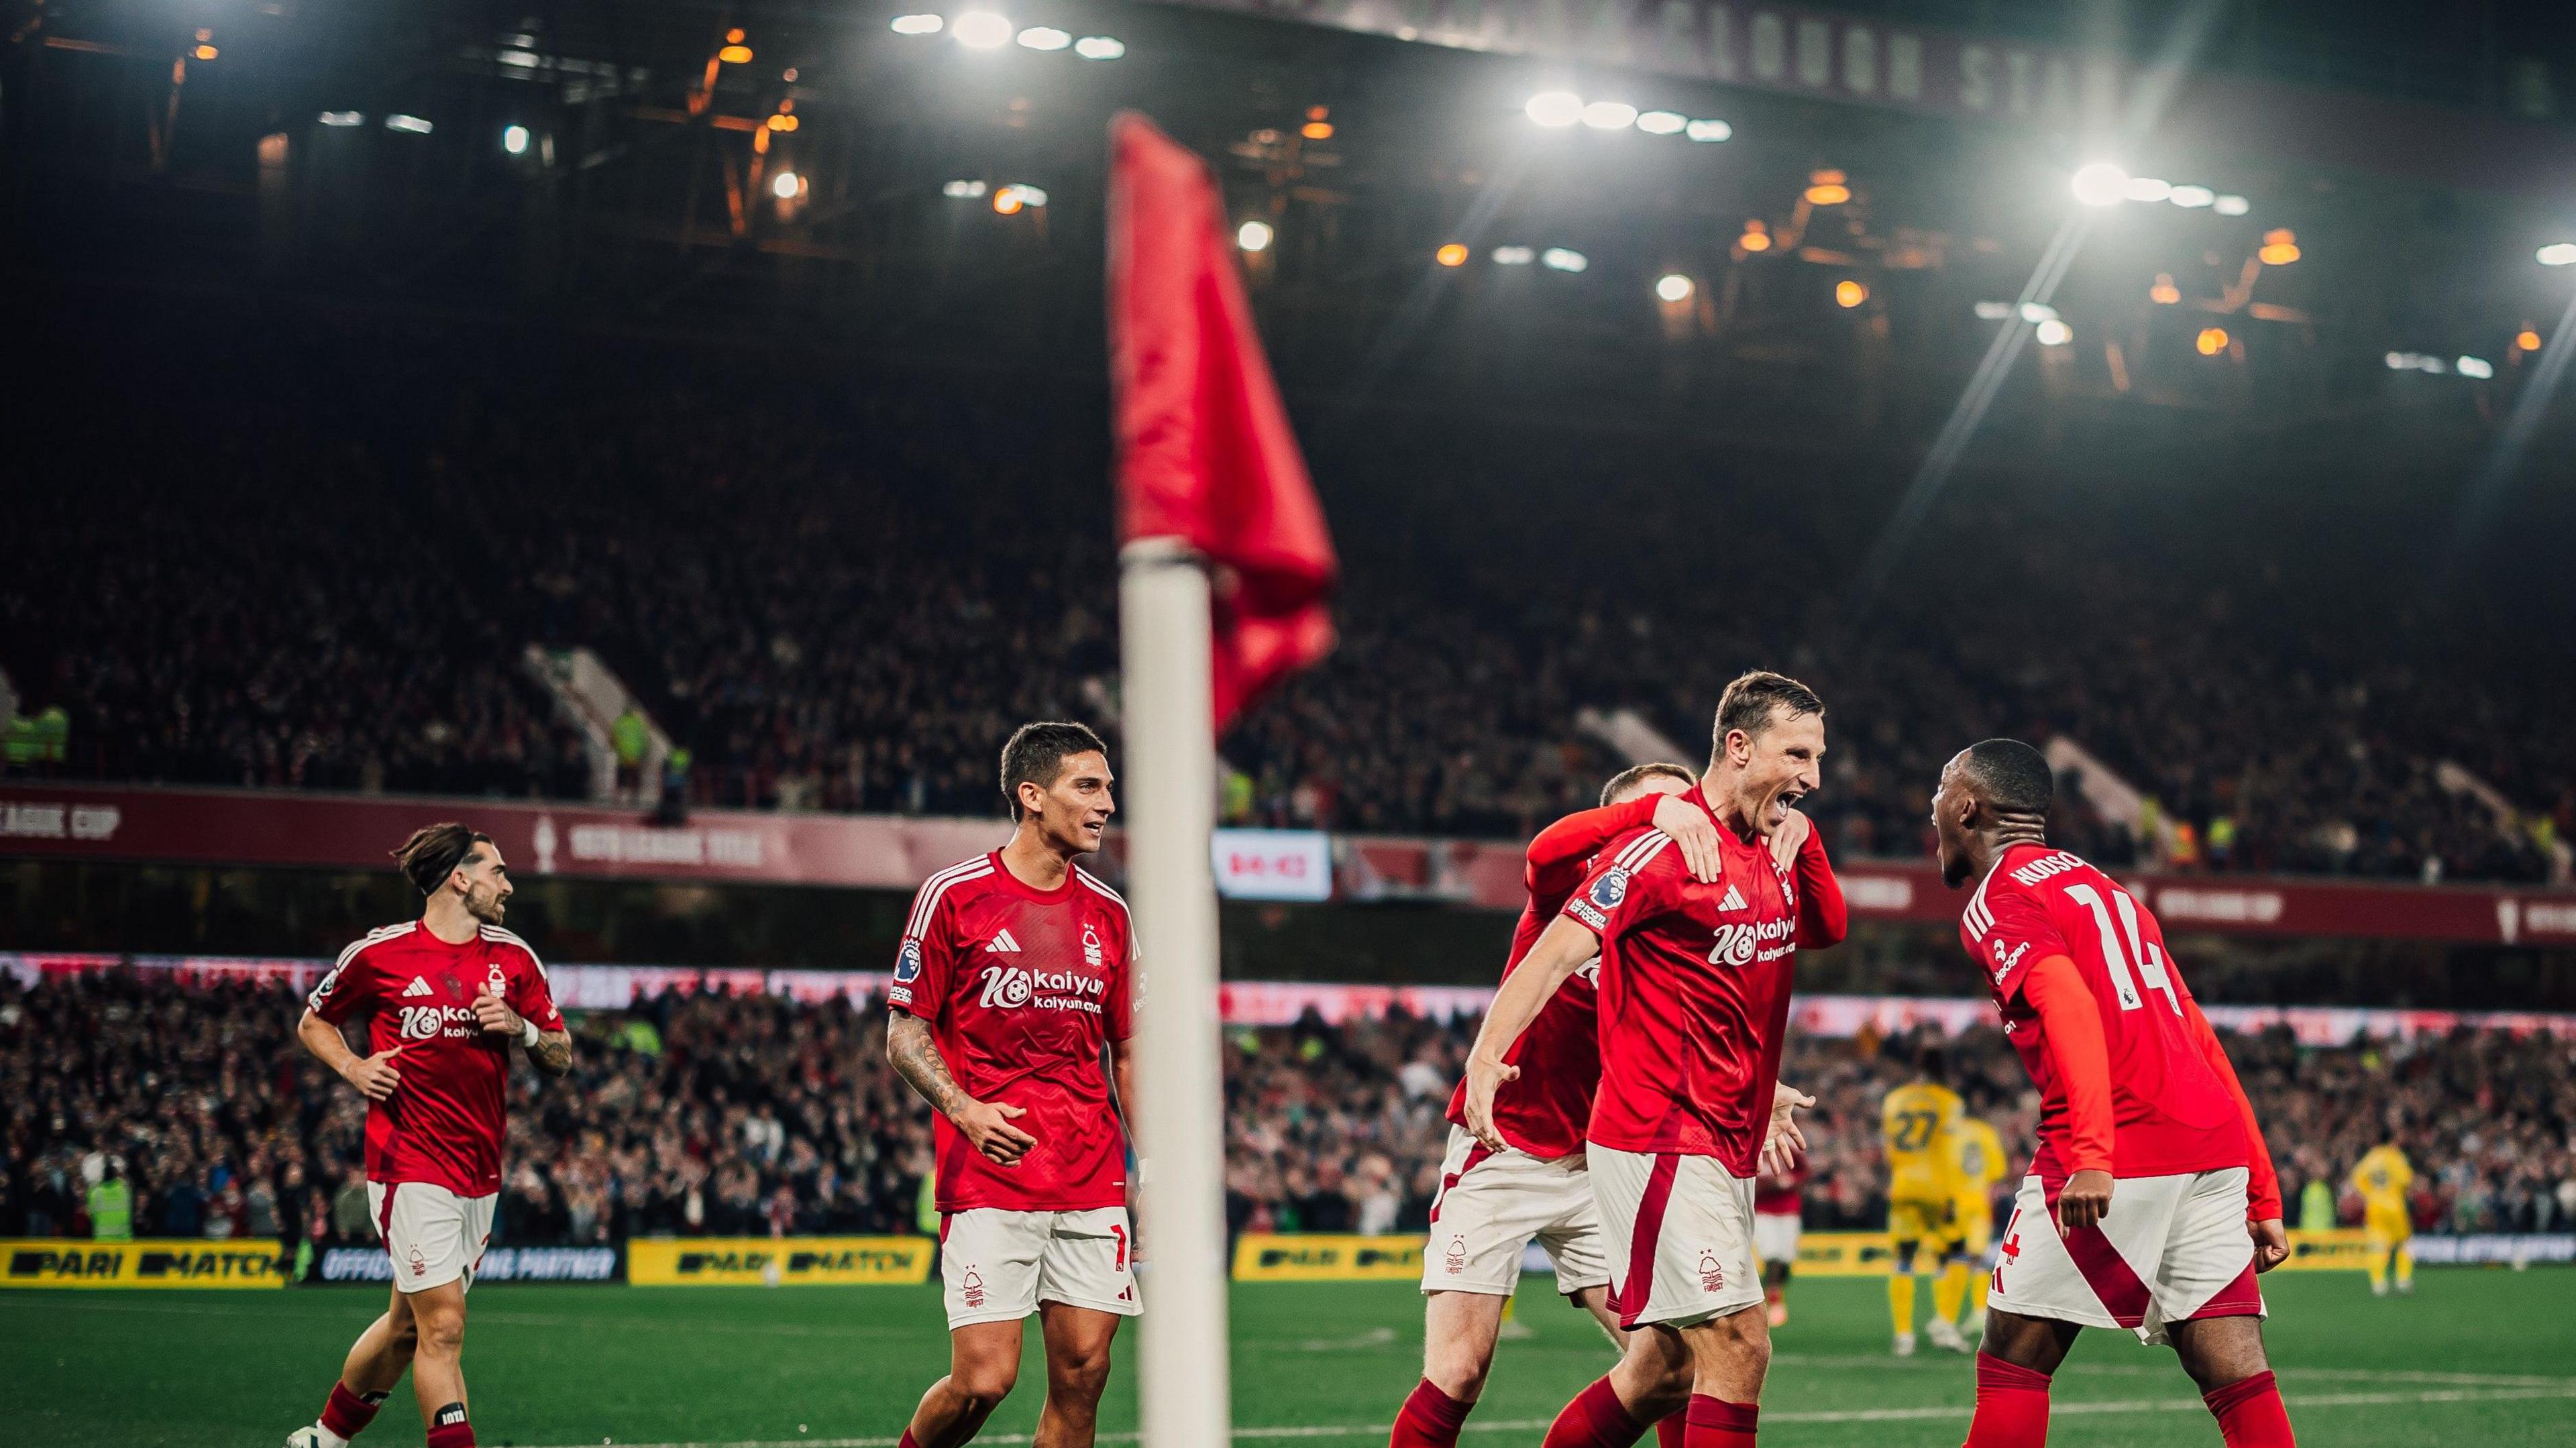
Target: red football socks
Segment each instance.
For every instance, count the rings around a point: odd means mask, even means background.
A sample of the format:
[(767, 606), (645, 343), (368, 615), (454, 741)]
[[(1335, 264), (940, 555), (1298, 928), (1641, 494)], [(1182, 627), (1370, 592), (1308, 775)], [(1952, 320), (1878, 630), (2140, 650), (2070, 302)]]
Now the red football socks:
[(1426, 1379), (1418, 1383), (1401, 1408), (1390, 1435), (1389, 1448), (1455, 1448), (1462, 1425), (1474, 1407), (1473, 1401), (1463, 1402), (1453, 1399)]
[(2204, 1395), (2204, 1401), (2216, 1418), (2227, 1448), (2294, 1448), (2295, 1440), (2273, 1373), (2269, 1370)]
[(476, 1448), (475, 1436), (461, 1402), (443, 1407), (434, 1414), (426, 1435), (426, 1448)]
[(2045, 1443), (2050, 1412), (2050, 1377), (1981, 1352), (1977, 1358), (1977, 1391), (1975, 1412), (1964, 1448), (2041, 1448)]
[(1675, 1412), (1659, 1420), (1655, 1426), (1658, 1448), (1686, 1448), (1687, 1438), (1687, 1426), (1685, 1412)]
[(1758, 1405), (1726, 1401), (1709, 1395), (1693, 1394), (1689, 1401), (1685, 1442), (1688, 1448), (1755, 1448)]
[(1545, 1436), (1541, 1448), (1631, 1448), (1643, 1434), (1646, 1426), (1635, 1419), (1619, 1401), (1606, 1375), (1590, 1384), (1560, 1412)]
[(898, 1448), (921, 1448), (908, 1426), (900, 1434)]
[(354, 1439), (369, 1425), (378, 1412), (382, 1397), (374, 1401), (351, 1392), (344, 1383), (335, 1382), (319, 1419), (320, 1425), (327, 1431), (342, 1439)]

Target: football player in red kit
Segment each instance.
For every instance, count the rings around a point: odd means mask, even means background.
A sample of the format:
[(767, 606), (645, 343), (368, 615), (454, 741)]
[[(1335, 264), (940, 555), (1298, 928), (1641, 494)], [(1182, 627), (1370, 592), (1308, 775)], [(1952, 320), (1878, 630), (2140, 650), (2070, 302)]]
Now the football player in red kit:
[[(572, 1065), (572, 1041), (551, 996), (544, 969), (525, 942), (500, 926), (513, 888), (500, 853), (488, 836), (451, 822), (418, 830), (394, 855), (426, 900), (421, 919), (380, 929), (348, 947), (311, 994), (297, 1033), (305, 1048), (369, 1099), (365, 1144), (366, 1187), (376, 1226), (393, 1260), (391, 1305), (351, 1347), (318, 1421), (289, 1435), (289, 1448), (342, 1448), (369, 1424), (408, 1368), (427, 1432), (427, 1448), (473, 1448), (461, 1363), (466, 1294), (488, 1239), (499, 1189), (510, 1046), (515, 1041), (546, 1074), (562, 1076)], [(352, 1018), (366, 1021), (369, 1055), (352, 1052), (341, 1031)]]
[[(1595, 982), (1580, 970), (1550, 1002), (1510, 1053), (1522, 1075), (1499, 1090), (1494, 1105), (1496, 1131), (1507, 1145), (1495, 1151), (1466, 1130), (1466, 1089), (1462, 1081), (1449, 1104), (1450, 1142), (1433, 1208), (1421, 1286), (1426, 1298), (1424, 1377), (1406, 1399), (1391, 1432), (1390, 1448), (1453, 1448), (1489, 1372), (1505, 1306), (1517, 1289), (1526, 1246), (1537, 1240), (1555, 1264), (1558, 1291), (1618, 1335), (1617, 1317), (1606, 1301), (1609, 1278), (1596, 1203), (1585, 1171), (1584, 1133), (1599, 1075)], [(1593, 856), (1611, 841), (1651, 824), (1673, 835), (1699, 879), (1715, 878), (1719, 845), (1706, 814), (1679, 801), (1697, 780), (1685, 765), (1647, 762), (1623, 771), (1605, 784), (1599, 808), (1574, 812), (1539, 833), (1525, 852), (1526, 902), (1503, 971), (1507, 979), (1589, 871)]]
[(953, 1448), (970, 1440), (1017, 1380), (1025, 1317), (1040, 1316), (1049, 1379), (1034, 1442), (1044, 1448), (1084, 1448), (1091, 1443), (1117, 1322), (1139, 1311), (1126, 1180), (1127, 1139), (1120, 1113), (1133, 1103), (1129, 1050), (1133, 949), (1125, 901), (1074, 861), (1099, 849), (1114, 804), (1105, 746), (1082, 724), (1041, 722), (1021, 727), (1002, 751), (1001, 784), (1017, 826), (1005, 846), (934, 874), (918, 890), (890, 984), (889, 1061), (937, 1112), (935, 1178), (952, 1368), (925, 1393), (900, 1441), (903, 1448)]
[(2050, 1378), (2082, 1327), (2130, 1329), (2145, 1343), (2169, 1342), (2208, 1403), (2229, 1448), (2290, 1448), (2294, 1438), (2263, 1349), (2258, 1274), (2288, 1258), (2277, 1179), (2258, 1123), (2228, 1059), (2169, 956), (2158, 922), (2143, 904), (2094, 866), (2044, 840), (2055, 784), (2045, 756), (2021, 741), (1990, 739), (1959, 753), (1945, 767), (1932, 808), (1944, 878), (1954, 888), (1976, 884), (1962, 915), (1961, 940), (1987, 979), (2008, 1035), (2042, 1095), (2038, 1149), (2002, 1241), (1992, 1279), (1969, 1448), (2037, 1448), (2046, 1441)]
[(1684, 1441), (1691, 1448), (1752, 1448), (1769, 1341), (1753, 1239), (1753, 1179), (1762, 1164), (1786, 1167), (1801, 1144), (1790, 1113), (1811, 1101), (1777, 1081), (1795, 950), (1838, 942), (1845, 928), (1844, 904), (1819, 838), (1806, 831), (1792, 866), (1773, 859), (1768, 837), (1805, 823), (1791, 806), (1816, 787), (1824, 747), (1823, 704), (1803, 683), (1761, 671), (1733, 681), (1718, 704), (1710, 767), (1684, 799), (1717, 825), (1722, 869), (1715, 880), (1695, 880), (1670, 836), (1651, 828), (1613, 843), (1499, 993), (1469, 1059), (1467, 1124), (1490, 1147), (1501, 1146), (1493, 1111), (1498, 1088), (1521, 1073), (1507, 1058), (1514, 1043), (1576, 969), (1598, 953), (1601, 1078), (1587, 1129), (1587, 1155), (1621, 1326), (1631, 1331), (1623, 1361), (1566, 1407), (1546, 1440), (1554, 1448), (1626, 1448), (1674, 1401), (1686, 1401)]

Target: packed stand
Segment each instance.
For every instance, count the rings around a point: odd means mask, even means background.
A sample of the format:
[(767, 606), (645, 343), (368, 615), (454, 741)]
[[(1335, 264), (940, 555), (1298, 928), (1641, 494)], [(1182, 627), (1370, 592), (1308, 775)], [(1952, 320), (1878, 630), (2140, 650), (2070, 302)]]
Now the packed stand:
[[(396, 425), (267, 395), (239, 410), (122, 420), (101, 478), (39, 491), (17, 516), (50, 542), (0, 585), (0, 656), (31, 719), (58, 709), (69, 740), (31, 744), (12, 771), (154, 781), (579, 797), (589, 783), (579, 741), (519, 665), (528, 642), (598, 649), (686, 752), (683, 792), (702, 806), (989, 814), (995, 744), (1026, 717), (1116, 715), (1115, 571), (1100, 400), (1071, 392), (822, 380), (611, 350), (540, 384), (429, 348), (395, 384), (428, 395)], [(2327, 561), (2297, 570), (2120, 556), (2076, 517), (2041, 526), (1970, 503), (1935, 514), (1878, 595), (1861, 601), (1840, 584), (1868, 537), (1829, 496), (1792, 491), (1745, 510), (1752, 470), (1534, 423), (1317, 442), (1316, 472), (1346, 565), (1337, 652), (1249, 714), (1224, 742), (1231, 821), (1365, 831), (1520, 837), (1589, 797), (1618, 761), (1576, 722), (1584, 708), (1631, 708), (1696, 759), (1723, 682), (1755, 664), (1806, 676), (1833, 707), (1832, 747), (1812, 809), (1841, 855), (1920, 856), (1931, 784), (1948, 753), (1986, 734), (2074, 738), (2151, 796), (2150, 819), (2111, 826), (2071, 802), (2060, 835), (2112, 865), (2538, 881), (2576, 824), (2576, 767), (2557, 745), (2576, 690), (2525, 621), (2411, 634), (2349, 607)], [(2523, 812), (2505, 819), (2438, 773), (2447, 759)], [(1979, 586), (1961, 590), (1945, 568), (1962, 555), (1981, 559)], [(315, 369), (363, 337), (313, 346)], [(361, 388), (354, 364), (316, 386)]]
[[(929, 1226), (922, 1183), (931, 1166), (930, 1113), (885, 1065), (883, 1009), (769, 997), (664, 994), (629, 1009), (576, 1016), (577, 1067), (562, 1083), (515, 1074), (498, 1240), (523, 1244), (606, 1244), (632, 1237), (906, 1232)], [(121, 1220), (133, 1236), (360, 1243), (373, 1240), (360, 1172), (364, 1101), (308, 1058), (292, 1037), (301, 999), (284, 985), (192, 984), (148, 973), (0, 984), (0, 1236), (88, 1235)], [(2393, 1138), (2415, 1163), (2419, 1226), (2456, 1231), (2576, 1231), (2576, 1090), (2559, 1041), (2466, 1031), (2446, 1038), (2313, 1050), (2281, 1034), (2227, 1040), (2266, 1129), (2294, 1216), (2309, 1181), (2324, 1181), (2342, 1221), (2359, 1221), (2343, 1178), (2366, 1149)], [(1336, 1026), (1320, 1021), (1227, 1031), (1227, 1213), (1233, 1230), (1415, 1232), (1426, 1227), (1448, 1133), (1445, 1110), (1477, 1023), (1397, 1016)], [(1885, 1220), (1879, 1102), (1911, 1069), (1912, 1041), (1796, 1039), (1783, 1076), (1815, 1094), (1806, 1218), (1815, 1227), (1877, 1228)], [(1952, 1083), (2026, 1163), (2037, 1105), (2001, 1033), (1980, 1028), (1951, 1043)]]

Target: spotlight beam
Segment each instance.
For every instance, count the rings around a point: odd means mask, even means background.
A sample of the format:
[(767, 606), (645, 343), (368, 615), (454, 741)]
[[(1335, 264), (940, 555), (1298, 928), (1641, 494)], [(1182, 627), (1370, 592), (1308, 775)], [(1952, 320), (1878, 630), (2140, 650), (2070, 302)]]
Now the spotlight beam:
[(1981, 362), (1865, 559), (1855, 585), (1851, 620), (1855, 625), (1868, 613), (1915, 531), (1933, 507), (2035, 328), (2024, 309), (2048, 303), (2079, 250), (2097, 214), (2089, 208), (2071, 213), (2058, 230), (2024, 288), (2011, 315), (1998, 330)]
[(2549, 339), (2508, 420), (2461, 499), (2450, 538), (2441, 555), (2434, 577), (2436, 598), (2446, 595), (2466, 565), (2474, 544), (2496, 514), (2576, 350), (2576, 340), (2569, 335), (2576, 326), (2576, 296), (2571, 296), (2567, 309)]

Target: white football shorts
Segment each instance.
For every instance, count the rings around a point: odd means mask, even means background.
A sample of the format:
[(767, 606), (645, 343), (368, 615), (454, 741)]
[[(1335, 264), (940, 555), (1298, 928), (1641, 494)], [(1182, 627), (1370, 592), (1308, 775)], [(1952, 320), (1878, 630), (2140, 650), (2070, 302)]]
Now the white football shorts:
[(467, 1291), (489, 1239), (498, 1193), (463, 1198), (443, 1186), (420, 1182), (381, 1183), (369, 1180), (367, 1190), (372, 1215), (392, 1261), (394, 1286), (407, 1293), (435, 1288), (462, 1279)]
[(1632, 1153), (1595, 1146), (1589, 1149), (1589, 1171), (1600, 1208), (1615, 1305), (1625, 1328), (1659, 1324), (1683, 1328), (1760, 1304), (1764, 1297), (1754, 1250), (1753, 1178), (1735, 1176), (1713, 1157), (1666, 1153)]
[(1554, 1264), (1558, 1293), (1569, 1296), (1611, 1282), (1603, 1250), (1599, 1211), (1582, 1151), (1559, 1158), (1542, 1158), (1508, 1147), (1498, 1153), (1485, 1147), (1464, 1129), (1453, 1124), (1423, 1257), (1422, 1292), (1459, 1291), (1510, 1297), (1517, 1289), (1527, 1244), (1537, 1240)]
[(2025, 1177), (1997, 1254), (1989, 1301), (1990, 1309), (2029, 1317), (2132, 1330), (2144, 1344), (2164, 1343), (2168, 1324), (2198, 1318), (2266, 1315), (2253, 1266), (2253, 1248), (2247, 1225), (2247, 1169), (2238, 1167), (2200, 1173), (2116, 1179), (2110, 1209), (2100, 1224), (2065, 1238), (2055, 1223), (2054, 1209), (2060, 1183)]
[(1754, 1217), (1754, 1241), (1756, 1257), (1763, 1264), (1778, 1262), (1795, 1266), (1802, 1228), (1802, 1218), (1796, 1213), (1756, 1213)]
[(980, 1207), (943, 1216), (941, 1263), (949, 1327), (1021, 1319), (1034, 1314), (1043, 1301), (1127, 1316), (1137, 1315), (1141, 1308), (1134, 1277), (1133, 1232), (1124, 1206), (1072, 1211), (1017, 1211)]

